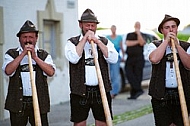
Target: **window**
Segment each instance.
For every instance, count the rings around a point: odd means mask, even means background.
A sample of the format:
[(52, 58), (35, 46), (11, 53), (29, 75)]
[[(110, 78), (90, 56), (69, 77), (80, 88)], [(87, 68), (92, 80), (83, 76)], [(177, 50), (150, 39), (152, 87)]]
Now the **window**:
[(52, 57), (54, 62), (56, 65), (56, 67), (58, 67), (62, 68), (64, 65), (63, 66), (64, 59), (62, 56), (63, 52), (62, 47), (62, 40), (61, 42), (63, 35), (63, 14), (61, 13), (56, 12), (53, 0), (48, 0), (44, 11), (37, 11), (39, 35), (39, 42), (38, 44), (39, 48), (45, 49)]
[(43, 49), (44, 49), (50, 53), (53, 59), (56, 59), (56, 35), (57, 37), (56, 32), (56, 22), (52, 21), (45, 20), (44, 23), (44, 29), (42, 33), (42, 43)]

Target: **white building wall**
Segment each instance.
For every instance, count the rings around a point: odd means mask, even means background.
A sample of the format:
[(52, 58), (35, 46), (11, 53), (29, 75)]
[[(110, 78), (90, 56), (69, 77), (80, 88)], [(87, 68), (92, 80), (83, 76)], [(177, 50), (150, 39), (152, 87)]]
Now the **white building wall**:
[[(51, 105), (57, 104), (68, 101), (69, 99), (69, 95), (70, 91), (69, 86), (68, 63), (69, 62), (65, 59), (64, 52), (64, 47), (67, 40), (69, 38), (72, 36), (77, 35), (79, 34), (78, 19), (78, 0), (54, 0), (55, 8), (56, 12), (64, 14), (63, 15), (63, 32), (61, 37), (62, 43), (62, 56), (64, 59), (63, 67), (61, 68), (57, 68), (55, 75), (51, 80), (49, 84), (49, 88), (51, 103)], [(3, 19), (4, 23), (4, 39), (3, 50), (4, 54), (9, 48), (17, 47), (19, 44), (18, 39), (16, 36), (17, 32), (19, 31), (21, 27), (27, 19), (31, 20), (37, 27), (38, 28), (37, 23), (38, 25), (37, 14), (37, 10), (42, 11), (44, 11), (48, 0), (34, 0), (30, 1), (22, 0), (0, 0), (0, 4), (3, 8), (4, 15)], [(8, 83), (8, 77), (4, 76), (4, 95), (6, 98)], [(70, 2), (74, 3), (74, 4), (73, 8), (68, 8), (67, 3)], [(5, 111), (4, 116), (6, 118), (9, 116), (7, 111)], [(0, 103), (0, 104), (4, 104), (5, 103)]]

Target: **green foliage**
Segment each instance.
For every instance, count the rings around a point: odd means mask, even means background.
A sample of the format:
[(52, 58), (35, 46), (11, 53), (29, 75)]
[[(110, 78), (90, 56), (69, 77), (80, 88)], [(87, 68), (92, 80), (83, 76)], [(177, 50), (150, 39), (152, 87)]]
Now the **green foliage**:
[[(116, 115), (113, 117), (113, 121), (112, 121), (114, 125), (116, 125), (127, 121), (132, 120), (136, 118), (138, 118), (145, 115), (152, 113), (152, 106), (150, 105), (146, 105), (148, 106), (144, 106), (136, 110), (128, 111), (118, 115)], [(87, 125), (90, 126), (95, 126), (95, 124), (89, 124), (91, 125)]]
[(163, 39), (163, 35), (161, 33), (157, 32), (156, 34), (162, 39)]
[[(190, 36), (190, 34), (184, 34), (178, 33), (177, 37), (179, 38), (177, 39), (184, 41), (188, 41), (188, 40)], [(163, 39), (163, 35), (161, 33), (157, 33), (158, 36), (162, 39)]]
[(188, 40), (190, 36), (190, 34), (180, 34), (179, 32), (178, 37), (179, 40), (188, 41)]
[(107, 28), (99, 27), (95, 30), (106, 30), (111, 28)]
[(113, 120), (113, 124), (116, 124), (114, 125), (127, 121), (132, 120), (139, 117), (152, 113), (152, 109), (151, 105), (147, 105), (149, 106), (145, 106), (139, 109), (123, 113), (119, 115), (115, 115)]

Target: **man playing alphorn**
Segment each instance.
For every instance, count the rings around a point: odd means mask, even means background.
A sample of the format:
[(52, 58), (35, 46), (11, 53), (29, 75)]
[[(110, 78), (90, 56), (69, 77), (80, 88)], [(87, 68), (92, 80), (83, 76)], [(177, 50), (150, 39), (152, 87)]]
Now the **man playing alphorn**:
[[(152, 96), (151, 102), (152, 104), (155, 120), (156, 126), (184, 126), (182, 113), (187, 112), (187, 109), (190, 110), (190, 62), (189, 64), (190, 58), (190, 43), (185, 42), (181, 41), (177, 38), (178, 28), (180, 21), (178, 18), (172, 17), (166, 14), (164, 18), (158, 27), (158, 31), (164, 36), (163, 40), (151, 42), (148, 49), (149, 53), (149, 59), (152, 64), (152, 74), (149, 87), (149, 95)], [(173, 51), (176, 53), (177, 66), (179, 67), (185, 98), (187, 106), (185, 111), (181, 109), (181, 106), (184, 106), (184, 104), (180, 104), (181, 100), (179, 97), (180, 92), (178, 83), (178, 79), (176, 76), (178, 72), (174, 71), (176, 70), (175, 66), (174, 61)], [(172, 49), (172, 42), (175, 46), (174, 50)]]
[[(70, 76), (70, 86), (71, 92), (70, 96), (71, 114), (71, 121), (74, 122), (74, 126), (86, 126), (86, 122), (90, 109), (91, 109), (94, 117), (96, 126), (106, 126), (106, 120), (103, 107), (103, 101), (100, 94), (98, 76), (97, 78), (95, 64), (94, 60), (97, 60), (98, 60), (104, 84), (106, 95), (110, 110), (111, 112), (111, 97), (110, 93), (111, 87), (108, 68), (108, 63), (116, 63), (118, 59), (118, 54), (114, 47), (114, 45), (104, 37), (97, 36), (96, 33), (97, 24), (99, 23), (93, 12), (89, 9), (86, 9), (82, 15), (79, 21), (79, 25), (81, 29), (81, 35), (74, 37), (70, 38), (67, 43), (65, 47), (65, 57), (69, 60)], [(94, 59), (92, 47), (90, 41), (93, 41), (96, 49), (95, 56), (96, 54), (97, 59)]]
[[(47, 80), (47, 76), (53, 76), (56, 68), (50, 55), (44, 50), (38, 48), (36, 44), (38, 37), (38, 31), (34, 25), (31, 21), (27, 20), (21, 28), (17, 35), (18, 39), (19, 37), (20, 46), (16, 48), (9, 49), (5, 54), (5, 58), (4, 63), (2, 68), (5, 73), (10, 79), (9, 81), (8, 92), (5, 104), (5, 109), (9, 110), (10, 116), (11, 126), (26, 126), (28, 122), (33, 126), (35, 126), (34, 112), (33, 107), (32, 93), (32, 89), (30, 79), (35, 79), (35, 83), (36, 85), (39, 104), (40, 115), (41, 119), (42, 126), (48, 126), (48, 119), (47, 114), (50, 110), (50, 103), (48, 87)], [(32, 62), (34, 78), (30, 78), (30, 72), (28, 58), (28, 51), (32, 52), (31, 53)]]

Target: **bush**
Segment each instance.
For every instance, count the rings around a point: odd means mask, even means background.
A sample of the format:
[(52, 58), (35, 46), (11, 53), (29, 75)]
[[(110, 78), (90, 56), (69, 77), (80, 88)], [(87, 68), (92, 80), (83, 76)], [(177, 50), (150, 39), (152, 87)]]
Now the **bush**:
[(190, 34), (178, 34), (178, 38), (179, 40), (188, 41), (188, 40), (190, 36)]
[[(190, 34), (184, 34), (178, 33), (177, 37), (179, 38), (177, 39), (184, 41), (188, 41), (188, 40), (190, 36)], [(157, 33), (158, 36), (162, 39), (163, 39), (163, 35), (161, 33)]]

